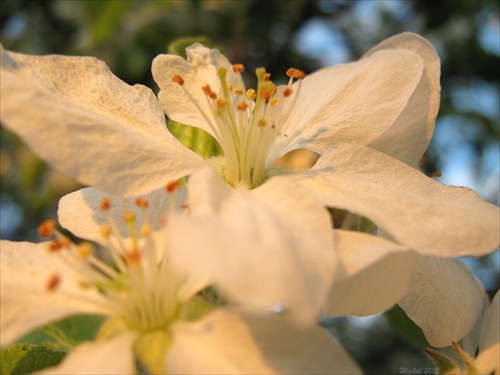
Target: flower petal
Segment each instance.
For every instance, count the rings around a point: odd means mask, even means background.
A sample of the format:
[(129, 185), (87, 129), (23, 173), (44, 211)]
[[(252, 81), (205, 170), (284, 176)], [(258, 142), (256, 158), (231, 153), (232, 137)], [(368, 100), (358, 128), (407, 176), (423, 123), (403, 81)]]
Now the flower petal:
[[(214, 92), (218, 92), (221, 85), (218, 74), (218, 68), (225, 68), (227, 72), (227, 82), (234, 87), (240, 87), (244, 91), (244, 84), (240, 76), (233, 73), (232, 66), (225, 56), (215, 49), (209, 49), (197, 43), (186, 49), (187, 55), (187, 61), (177, 55), (159, 55), (153, 60), (152, 69), (153, 78), (161, 89), (158, 96), (163, 109), (169, 118), (175, 121), (202, 129), (216, 138), (213, 128), (209, 126), (209, 123), (215, 124), (213, 113), (202, 87), (208, 84)], [(174, 75), (180, 75), (184, 81), (183, 88), (171, 80)], [(188, 93), (194, 100), (189, 98)]]
[(137, 335), (132, 333), (125, 333), (117, 336), (110, 340), (101, 342), (99, 341), (84, 343), (78, 346), (65, 357), (62, 363), (55, 367), (48, 368), (36, 374), (56, 374), (66, 375), (69, 374), (75, 375), (100, 374), (118, 374), (123, 375), (128, 374), (135, 375), (137, 372), (132, 347)]
[(479, 353), (475, 363), (481, 373), (485, 373), (490, 374), (496, 371), (496, 373), (500, 372), (500, 330), (499, 326), (500, 314), (500, 292), (497, 292), (486, 312), (484, 316), (480, 334)]
[[(280, 194), (283, 190), (274, 189), (274, 183), (264, 184), (261, 188), (250, 191), (242, 188), (232, 189), (219, 180), (219, 185), (203, 183), (212, 179), (220, 179), (211, 168), (191, 176), (189, 187), (190, 192), (200, 188), (199, 194), (192, 194), (199, 200), (192, 200), (190, 207), (192, 217), (170, 222), (172, 248), (175, 252), (171, 257), (183, 268), (195, 273), (207, 274), (228, 298), (238, 302), (268, 308), (281, 307), (302, 323), (316, 318), (335, 271), (335, 258), (329, 216), (319, 203), (302, 189), (289, 187), (286, 194)], [(177, 234), (185, 232), (192, 227), (189, 237)], [(203, 193), (209, 203), (202, 203), (200, 197)], [(209, 192), (213, 188), (215, 195)]]
[(408, 104), (415, 105), (420, 104), (419, 100), (409, 101), (418, 89), (424, 70), (424, 64), (421, 57), (415, 52), (404, 49), (388, 49), (379, 51), (364, 59), (348, 64), (319, 70), (303, 79), (299, 98), (289, 118), (273, 146), (267, 162), (270, 167), (275, 160), (289, 151), (300, 148), (307, 148), (321, 154), (336, 143), (351, 143), (368, 145), (389, 130), (398, 119), (407, 109)]
[[(110, 219), (112, 219), (121, 237), (130, 237), (130, 228), (123, 220), (126, 211), (135, 212), (137, 229), (141, 227), (146, 219), (152, 230), (158, 230), (163, 228), (162, 218), (166, 217), (171, 207), (170, 196), (164, 189), (159, 189), (141, 197), (149, 201), (146, 214), (135, 202), (137, 197), (124, 197), (107, 194), (94, 188), (86, 188), (63, 196), (59, 202), (58, 216), (60, 224), (77, 236), (104, 244), (100, 231), (101, 226), (108, 224)], [(185, 202), (187, 189), (183, 188), (174, 193), (175, 203), (178, 207)], [(110, 199), (111, 205), (109, 211), (104, 212), (99, 208), (104, 198)]]
[(417, 170), (391, 157), (367, 147), (355, 145), (339, 144), (323, 154), (311, 170), (294, 175), (280, 177), (305, 186), (328, 206), (345, 209), (353, 213), (367, 217), (394, 240), (424, 255), (447, 256), (483, 255), (492, 251), (498, 246), (500, 234), (498, 230), (499, 216), (499, 208), (480, 199), (476, 192), (464, 187), (445, 186), (427, 177)]
[[(1, 345), (6, 345), (37, 327), (72, 314), (83, 313), (109, 314), (111, 311), (103, 297), (98, 293), (92, 290), (83, 289), (80, 285), (77, 271), (55, 255), (49, 254), (44, 243), (38, 244), (23, 242), (12, 242), (3, 240), (0, 242), (1, 248), (1, 315)], [(58, 275), (62, 281), (56, 290), (50, 291), (47, 284), (53, 275)]]
[(341, 280), (335, 282), (332, 287), (327, 298), (326, 309), (327, 314), (333, 316), (353, 315), (360, 316), (366, 316), (382, 312), (390, 308), (405, 295), (409, 286), (413, 268), (418, 260), (418, 256), (402, 246), (379, 237), (357, 232), (337, 230), (334, 234), (339, 238), (336, 242), (340, 266), (343, 273)]
[(423, 331), (428, 342), (433, 346), (440, 347), (449, 346), (452, 341), (458, 341), (471, 331), (480, 315), (482, 309), (484, 292), (472, 273), (464, 264), (454, 259), (444, 259), (432, 257), (421, 257), (414, 271), (408, 292), (399, 304), (406, 313)]
[(172, 326), (174, 339), (168, 354), (167, 362), (169, 373), (196, 374), (358, 374), (362, 372), (345, 351), (322, 329), (316, 326), (298, 328), (283, 316), (277, 315), (254, 314), (242, 311), (218, 311), (195, 323), (182, 323)]
[(394, 157), (412, 166), (416, 165), (427, 148), (433, 134), (435, 122), (440, 102), (440, 63), (439, 58), (434, 48), (428, 41), (416, 34), (406, 32), (387, 39), (371, 49), (363, 55), (362, 59), (369, 58), (378, 52), (384, 50), (411, 50), (419, 55), (424, 65), (424, 71), (417, 87), (400, 115), (390, 128), (368, 145)]
[(130, 86), (117, 78), (102, 61), (90, 57), (34, 56), (19, 54), (7, 51), (1, 48), (1, 92), (2, 98), (1, 115), (2, 123), (25, 140), (35, 153), (59, 169), (82, 182), (112, 193), (129, 195), (146, 193), (192, 172), (204, 164), (200, 157), (188, 150), (167, 131), (164, 115), (153, 92), (142, 85)]

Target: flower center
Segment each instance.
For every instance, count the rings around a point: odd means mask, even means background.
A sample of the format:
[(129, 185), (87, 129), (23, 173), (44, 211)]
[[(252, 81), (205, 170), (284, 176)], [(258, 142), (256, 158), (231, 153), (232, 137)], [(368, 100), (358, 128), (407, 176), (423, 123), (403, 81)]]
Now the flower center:
[[(142, 332), (167, 329), (172, 321), (183, 318), (186, 302), (179, 297), (179, 291), (186, 279), (170, 265), (168, 255), (164, 250), (168, 245), (168, 230), (152, 232), (147, 213), (149, 202), (143, 198), (138, 198), (134, 203), (140, 208), (143, 224), (140, 228), (137, 224), (136, 213), (129, 211), (125, 213), (123, 220), (128, 228), (129, 236), (125, 238), (121, 236), (118, 229), (119, 223), (110, 215), (111, 201), (105, 197), (101, 203), (100, 210), (107, 214), (107, 223), (101, 227), (101, 234), (106, 243), (104, 249), (112, 260), (112, 266), (97, 256), (94, 246), (85, 242), (76, 245), (67, 237), (55, 230), (55, 222), (45, 221), (39, 228), (39, 233), (44, 237), (54, 237), (49, 246), (49, 251), (63, 257), (67, 264), (78, 272), (82, 288), (96, 288), (105, 298), (105, 305), (115, 312), (112, 318), (123, 320), (128, 328)], [(47, 282), (47, 289), (56, 292), (64, 281), (64, 276), (54, 275)], [(173, 192), (172, 186), (168, 185), (167, 191)]]
[[(181, 87), (207, 122), (215, 138), (222, 148), (226, 162), (223, 174), (226, 181), (233, 186), (243, 183), (250, 188), (260, 185), (266, 179), (266, 170), (265, 165), (268, 153), (275, 139), (292, 112), (300, 92), (301, 82), (305, 75), (301, 70), (291, 68), (286, 72), (290, 82), (285, 86), (277, 86), (269, 79), (270, 75), (263, 67), (256, 70), (257, 80), (257, 91), (250, 89), (246, 93), (244, 87), (233, 87), (227, 81), (227, 68), (221, 67), (218, 72), (219, 87), (214, 90), (208, 84), (201, 87), (206, 97), (211, 114), (205, 113), (202, 108), (184, 86), (184, 79), (178, 75), (172, 76), (172, 81)], [(231, 68), (235, 74), (239, 75), (245, 70), (242, 64), (236, 64)], [(292, 88), (293, 79), (299, 79), (297, 87)], [(242, 82), (241, 77), (238, 81)]]

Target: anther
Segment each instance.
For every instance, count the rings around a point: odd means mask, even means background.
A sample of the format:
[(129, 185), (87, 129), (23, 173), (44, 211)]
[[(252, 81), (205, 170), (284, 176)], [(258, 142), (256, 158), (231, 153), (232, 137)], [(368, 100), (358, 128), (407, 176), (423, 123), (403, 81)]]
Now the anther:
[(236, 73), (240, 73), (244, 72), (245, 69), (243, 65), (241, 64), (234, 64), (232, 67), (233, 71)]
[(442, 177), (442, 172), (438, 171), (434, 171), (432, 174), (432, 177), (436, 177), (437, 178)]
[(243, 90), (239, 87), (235, 87), (233, 91), (236, 95), (243, 95)]
[(271, 106), (275, 106), (279, 101), (279, 99), (277, 98), (272, 98), (269, 102), (269, 103)]
[(131, 250), (133, 251), (127, 252), (126, 257), (126, 258), (130, 265), (131, 264), (140, 264), (141, 256), (140, 252), (136, 249)]
[(108, 225), (102, 225), (100, 228), (100, 233), (103, 238), (108, 239), (110, 237), (111, 231), (111, 227)]
[(264, 90), (259, 93), (259, 97), (265, 100), (268, 100), (270, 97), (272, 93), (272, 91), (270, 90)]
[(226, 104), (226, 99), (222, 98), (220, 98), (216, 100), (216, 104), (217, 108), (222, 109)]
[(271, 74), (269, 73), (265, 73), (263, 79), (265, 81), (269, 81), (271, 76)]
[(248, 104), (245, 102), (241, 102), (237, 104), (237, 110), (241, 111), (245, 111), (248, 107)]
[(77, 251), (80, 256), (85, 259), (89, 257), (93, 253), (94, 249), (92, 245), (91, 244), (87, 242), (83, 242), (78, 246), (78, 250)]
[(135, 221), (135, 214), (131, 211), (126, 211), (123, 217), (124, 222), (129, 223), (134, 223)]
[(256, 91), (253, 89), (248, 89), (246, 93), (247, 98), (250, 100), (255, 100), (256, 96)]
[(293, 90), (291, 88), (287, 87), (282, 91), (282, 95), (285, 97), (289, 97), (293, 92)]
[(165, 186), (165, 190), (169, 193), (173, 193), (178, 190), (179, 190), (181, 186), (179, 181), (176, 181), (169, 183)]
[(266, 126), (267, 125), (267, 121), (264, 119), (260, 119), (258, 122), (258, 126), (262, 128)]
[(138, 207), (143, 208), (147, 208), (149, 204), (148, 200), (142, 197), (138, 197), (135, 201), (135, 203)]
[(185, 85), (184, 84), (184, 81), (182, 77), (179, 75), (174, 75), (172, 78), (172, 82), (179, 84), (181, 86)]
[(100, 210), (102, 211), (106, 211), (110, 209), (111, 207), (111, 200), (108, 198), (106, 197), (102, 199), (100, 206)]
[(38, 229), (38, 233), (41, 237), (45, 238), (49, 238), (53, 235), (56, 224), (54, 220), (45, 220), (39, 225)]
[(293, 78), (298, 79), (303, 79), (305, 76), (304, 72), (298, 69), (292, 68), (291, 68), (287, 70), (286, 75)]
[(151, 228), (149, 224), (145, 224), (141, 227), (140, 232), (142, 237), (147, 237), (149, 234), (151, 230)]
[(57, 274), (53, 274), (49, 279), (47, 283), (47, 289), (51, 291), (55, 290), (58, 286), (59, 285), (61, 280), (59, 276)]

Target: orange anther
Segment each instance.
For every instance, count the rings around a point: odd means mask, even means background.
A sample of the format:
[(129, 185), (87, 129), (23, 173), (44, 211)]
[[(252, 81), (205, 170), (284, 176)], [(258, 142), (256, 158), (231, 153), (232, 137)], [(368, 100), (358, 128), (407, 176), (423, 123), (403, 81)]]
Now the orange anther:
[(135, 220), (135, 214), (131, 211), (126, 211), (124, 214), (123, 218), (124, 222), (129, 223), (133, 223)]
[(282, 91), (282, 95), (285, 97), (289, 97), (293, 92), (293, 90), (291, 88), (287, 87)]
[(100, 206), (100, 210), (102, 211), (106, 211), (110, 209), (111, 207), (111, 199), (106, 197), (102, 199)]
[(286, 75), (293, 78), (298, 79), (303, 79), (305, 76), (304, 72), (298, 69), (292, 68), (291, 68), (287, 70)]
[(82, 242), (78, 247), (78, 254), (83, 258), (87, 258), (92, 254), (94, 250), (93, 246), (90, 243), (86, 242)]
[(58, 241), (53, 241), (49, 243), (48, 250), (51, 252), (56, 252), (60, 250), (61, 250), (62, 246), (60, 242)]
[(175, 83), (180, 84), (178, 85), (182, 86), (184, 85), (184, 81), (182, 77), (179, 75), (174, 75), (172, 78), (172, 82)]
[(149, 204), (148, 200), (142, 197), (138, 197), (135, 201), (135, 204), (139, 207), (144, 208), (148, 207)]
[(169, 193), (173, 193), (178, 190), (179, 190), (181, 186), (179, 181), (176, 181), (169, 183), (165, 186), (165, 190)]
[(239, 102), (237, 105), (237, 110), (242, 111), (246, 110), (248, 108), (248, 104), (245, 102)]
[(259, 93), (259, 97), (265, 100), (268, 100), (270, 97), (272, 93), (272, 91), (270, 90), (264, 90)]
[(222, 108), (226, 105), (226, 99), (222, 98), (220, 98), (216, 100), (216, 104), (217, 108), (221, 109)]
[(244, 72), (245, 69), (243, 65), (241, 64), (234, 64), (232, 67), (232, 68), (235, 73), (239, 73)]
[(126, 258), (130, 265), (131, 264), (139, 264), (141, 259), (141, 255), (139, 251), (137, 249), (133, 249), (133, 250), (129, 252), (126, 254)]
[(53, 220), (44, 220), (39, 226), (38, 229), (38, 233), (41, 237), (46, 238), (48, 238), (52, 236), (54, 232), (54, 230), (56, 226), (56, 222)]
[(51, 291), (55, 290), (58, 286), (60, 284), (61, 280), (60, 276), (53, 274), (49, 279), (47, 283), (47, 289)]
[(436, 177), (437, 178), (442, 177), (442, 173), (439, 171), (435, 171), (432, 173), (432, 177)]
[(271, 76), (271, 74), (269, 73), (265, 73), (263, 79), (265, 81), (269, 81)]

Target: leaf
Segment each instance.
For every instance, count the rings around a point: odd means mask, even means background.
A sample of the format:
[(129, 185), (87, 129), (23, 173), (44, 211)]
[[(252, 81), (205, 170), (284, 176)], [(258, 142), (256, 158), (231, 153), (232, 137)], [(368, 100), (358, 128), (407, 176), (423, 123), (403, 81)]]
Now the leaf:
[(31, 332), (19, 340), (18, 343), (43, 345), (55, 350), (68, 350), (81, 343), (81, 342), (93, 340), (96, 336), (103, 321), (104, 317), (97, 315), (91, 315), (81, 314), (71, 316), (55, 322), (50, 323), (42, 328), (39, 328)]
[(0, 373), (3, 375), (17, 374), (16, 375), (26, 374), (59, 364), (66, 354), (66, 352), (54, 350), (46, 347), (36, 345), (24, 344), (17, 344), (10, 347), (0, 349)]
[(423, 332), (406, 314), (403, 309), (396, 304), (392, 309), (386, 311), (384, 315), (391, 327), (398, 333), (402, 336), (402, 338), (419, 349), (431, 346), (427, 341)]
[(170, 121), (168, 125), (169, 131), (186, 147), (197, 153), (199, 155), (205, 158), (220, 155), (221, 151), (220, 147), (215, 139), (211, 135), (200, 129), (175, 122)]

